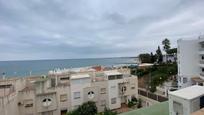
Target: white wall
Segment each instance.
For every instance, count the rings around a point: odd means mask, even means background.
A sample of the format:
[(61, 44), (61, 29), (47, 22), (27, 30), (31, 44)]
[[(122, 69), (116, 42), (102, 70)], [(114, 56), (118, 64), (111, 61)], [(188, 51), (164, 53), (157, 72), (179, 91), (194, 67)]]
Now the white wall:
[[(83, 96), (84, 95), (83, 92), (83, 88), (90, 87), (91, 87), (91, 78), (85, 78), (81, 79), (77, 79), (71, 80), (70, 84), (71, 96), (71, 103), (72, 109), (76, 109), (75, 108), (76, 105), (80, 105), (83, 104), (84, 101)], [(74, 92), (80, 92), (80, 98), (78, 99), (74, 99)]]
[[(181, 39), (177, 41), (178, 45), (178, 55), (177, 53), (178, 61), (178, 76), (180, 77), (187, 77), (189, 81), (191, 77), (199, 76), (200, 72), (199, 63), (199, 42), (198, 38), (197, 40), (181, 40)], [(181, 78), (181, 83), (178, 79), (179, 83), (179, 85), (183, 85), (182, 84), (183, 79)], [(191, 85), (191, 82), (188, 82), (188, 85)]]
[[(121, 106), (121, 98), (119, 96), (119, 88), (118, 83), (122, 83), (123, 80), (122, 79), (119, 79), (115, 80), (109, 80), (108, 83), (108, 89), (109, 103), (109, 109), (114, 109), (122, 107)], [(116, 98), (117, 99), (116, 104), (111, 104), (111, 100), (112, 98)], [(116, 86), (115, 87), (115, 88), (112, 87)]]
[(173, 108), (174, 108), (173, 103), (174, 101), (182, 104), (183, 108), (183, 114), (178, 114), (181, 115), (191, 115), (191, 110), (190, 101), (188, 100), (183, 99), (175, 96), (169, 95), (169, 115), (176, 115), (176, 114)]

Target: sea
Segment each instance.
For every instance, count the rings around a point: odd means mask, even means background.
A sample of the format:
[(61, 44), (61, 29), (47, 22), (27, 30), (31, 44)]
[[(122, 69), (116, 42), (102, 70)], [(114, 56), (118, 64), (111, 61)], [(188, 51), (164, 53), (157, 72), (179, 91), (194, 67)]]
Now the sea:
[(115, 58), (97, 58), (79, 59), (64, 59), (46, 60), (34, 60), (16, 61), (0, 61), (0, 77), (4, 76), (3, 75), (7, 77), (24, 77), (32, 75), (32, 76), (39, 75), (45, 75), (49, 72), (47, 71), (53, 70), (57, 68), (61, 69), (68, 68), (75, 68), (91, 66), (97, 65), (108, 66), (112, 66), (120, 64), (124, 64), (131, 63), (135, 62), (136, 58), (128, 57), (117, 58), (119, 57)]

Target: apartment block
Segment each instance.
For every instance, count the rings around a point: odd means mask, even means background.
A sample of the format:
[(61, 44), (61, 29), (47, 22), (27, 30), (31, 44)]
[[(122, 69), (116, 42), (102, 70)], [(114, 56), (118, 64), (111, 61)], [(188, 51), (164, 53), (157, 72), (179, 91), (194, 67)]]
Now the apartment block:
[(33, 77), (4, 80), (0, 82), (1, 91), (0, 104), (0, 112), (4, 115), (63, 115), (67, 112), (75, 109), (85, 102), (90, 101), (95, 101), (99, 112), (103, 111), (105, 107), (112, 109), (116, 109), (120, 108), (122, 103), (126, 103), (134, 97), (138, 97), (138, 90), (137, 77), (130, 74), (130, 69), (112, 69), (104, 70), (86, 69), (82, 71), (77, 71), (56, 72), (52, 73), (45, 77)]
[(180, 39), (177, 41), (178, 45), (177, 51), (178, 65), (178, 86), (181, 88), (187, 87), (195, 84), (202, 85), (203, 85), (204, 81), (204, 36), (201, 36), (196, 39), (190, 40), (184, 40)]

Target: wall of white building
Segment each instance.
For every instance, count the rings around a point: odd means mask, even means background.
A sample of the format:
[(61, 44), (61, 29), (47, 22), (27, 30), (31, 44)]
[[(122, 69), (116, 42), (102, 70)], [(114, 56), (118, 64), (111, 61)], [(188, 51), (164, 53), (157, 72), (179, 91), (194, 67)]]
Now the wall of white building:
[[(109, 80), (108, 83), (108, 90), (109, 104), (109, 108), (112, 109), (120, 108), (121, 106), (121, 98), (119, 96), (119, 88), (118, 84), (121, 83), (122, 83), (123, 80), (121, 78), (120, 80), (118, 79), (116, 80)], [(116, 103), (113, 104), (111, 100), (114, 98), (116, 98)]]
[[(181, 39), (177, 41), (178, 45), (177, 58), (178, 56), (178, 77), (179, 75), (178, 84), (181, 86), (187, 86), (191, 85), (191, 80), (190, 78), (194, 77), (199, 76), (200, 72), (199, 63), (199, 40), (183, 40)], [(186, 78), (185, 80), (186, 77), (188, 82), (186, 82)]]
[[(71, 99), (72, 109), (76, 109), (77, 107), (78, 106), (82, 104), (83, 104), (84, 100), (83, 97), (84, 93), (83, 95), (83, 89), (87, 87), (91, 87), (91, 79), (90, 77), (88, 78), (78, 79), (74, 79), (70, 81), (70, 87), (71, 91), (70, 89), (71, 93), (70, 91), (71, 95)], [(74, 93), (76, 92), (80, 92), (80, 98), (77, 98), (77, 100), (74, 96)]]

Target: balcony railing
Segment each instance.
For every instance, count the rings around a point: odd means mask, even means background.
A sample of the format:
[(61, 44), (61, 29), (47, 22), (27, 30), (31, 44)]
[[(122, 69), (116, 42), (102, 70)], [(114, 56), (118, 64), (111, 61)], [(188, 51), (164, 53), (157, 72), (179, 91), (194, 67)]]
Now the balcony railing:
[(204, 64), (204, 60), (200, 60), (200, 64)]
[(202, 72), (201, 71), (200, 76), (204, 77), (204, 72)]
[(204, 48), (200, 48), (199, 51), (204, 51)]

